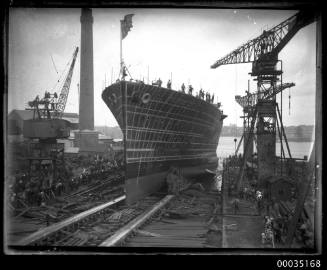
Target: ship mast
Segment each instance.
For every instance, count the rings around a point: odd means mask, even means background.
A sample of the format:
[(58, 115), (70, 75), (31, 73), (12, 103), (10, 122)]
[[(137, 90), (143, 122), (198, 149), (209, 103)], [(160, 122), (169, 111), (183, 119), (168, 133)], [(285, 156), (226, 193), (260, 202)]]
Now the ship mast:
[(123, 40), (122, 34), (123, 20), (120, 20), (121, 25), (120, 30), (120, 74), (123, 74), (123, 67), (122, 52), (122, 38)]

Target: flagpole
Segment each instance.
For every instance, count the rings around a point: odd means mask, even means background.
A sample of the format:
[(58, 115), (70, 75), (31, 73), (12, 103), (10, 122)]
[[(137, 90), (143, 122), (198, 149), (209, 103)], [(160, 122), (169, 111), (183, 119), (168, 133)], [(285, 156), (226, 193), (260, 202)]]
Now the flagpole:
[[(125, 19), (120, 21), (120, 73), (122, 77), (123, 81), (124, 80), (126, 67), (125, 66), (123, 62), (122, 51), (122, 42), (123, 38), (125, 38), (132, 27), (132, 19), (131, 17), (135, 14), (129, 14), (127, 15), (123, 18)], [(124, 34), (123, 31), (123, 26), (124, 28)], [(128, 69), (127, 72), (129, 73)]]
[(148, 70), (147, 75), (147, 82), (149, 85), (149, 66), (148, 64), (148, 68), (147, 72)]
[(122, 74), (122, 65), (123, 67), (122, 60), (122, 21), (120, 21), (120, 74)]
[(113, 81), (113, 66), (111, 69), (111, 85)]

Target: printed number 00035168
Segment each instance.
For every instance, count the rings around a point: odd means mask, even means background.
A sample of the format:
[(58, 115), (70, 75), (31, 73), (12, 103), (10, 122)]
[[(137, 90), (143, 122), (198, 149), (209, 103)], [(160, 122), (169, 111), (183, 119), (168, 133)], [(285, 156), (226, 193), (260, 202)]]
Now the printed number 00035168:
[(277, 263), (277, 267), (280, 268), (320, 268), (321, 266), (320, 260), (298, 260), (294, 259), (296, 260), (278, 260)]

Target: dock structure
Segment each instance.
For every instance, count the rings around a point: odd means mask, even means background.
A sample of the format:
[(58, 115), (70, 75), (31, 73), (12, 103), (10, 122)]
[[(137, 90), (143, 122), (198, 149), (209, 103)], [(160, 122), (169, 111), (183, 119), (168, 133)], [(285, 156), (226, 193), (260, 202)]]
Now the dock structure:
[[(9, 249), (17, 252), (47, 249), (44, 253), (50, 253), (58, 248), (85, 247), (106, 253), (117, 248), (195, 248), (217, 253), (224, 249), (241, 249), (247, 251), (253, 249), (283, 250), (290, 249), (310, 251), (321, 250), (321, 239), (322, 209), (317, 200), (321, 202), (322, 142), (321, 98), (322, 94), (321, 53), (321, 18), (311, 10), (302, 10), (281, 23), (244, 44), (214, 63), (211, 68), (229, 64), (252, 63), (252, 75), (257, 86), (254, 92), (250, 93), (250, 82), (245, 96), (235, 95), (235, 100), (243, 109), (243, 134), (234, 152), (227, 158), (217, 157), (217, 148), (226, 115), (222, 112), (220, 103), (214, 103), (214, 96), (200, 89), (198, 96), (192, 94), (193, 88), (189, 83), (189, 92), (185, 93), (184, 82), (181, 90), (173, 90), (171, 86), (172, 74), (165, 89), (160, 78), (151, 85), (139, 80), (127, 79), (129, 71), (120, 55), (122, 77), (103, 90), (101, 97), (116, 119), (124, 138), (117, 143), (113, 138), (106, 138), (107, 143), (99, 142), (99, 134), (94, 125), (94, 109), (93, 16), (91, 8), (82, 8), (80, 19), (81, 27), (79, 99), (79, 123), (74, 138), (70, 137), (70, 123), (64, 119), (60, 125), (53, 121), (39, 129), (33, 125), (25, 125), (25, 139), (31, 139), (28, 143), (23, 142), (16, 154), (23, 156), (21, 149), (28, 146), (29, 171), (16, 176), (8, 188), (8, 213), (12, 227), (7, 237)], [(296, 84), (283, 82), (283, 66), (278, 54), (301, 29), (317, 20), (317, 35), (316, 110), (315, 141), (309, 159), (293, 157), (286, 135), (283, 120), (282, 92)], [(51, 119), (49, 103), (55, 111), (55, 94), (46, 93), (45, 99), (34, 98), (35, 112), (42, 116), (39, 120)], [(120, 23), (120, 46), (132, 27), (132, 14), (128, 14)], [(78, 49), (76, 47), (70, 70), (67, 76), (62, 98), (65, 106)], [(68, 157), (64, 155), (66, 144), (72, 142), (77, 151)], [(279, 157), (276, 145), (278, 138), (281, 146)], [(54, 115), (64, 116), (64, 107)], [(40, 123), (29, 118), (26, 123)], [(242, 144), (244, 153), (238, 154)], [(39, 104), (44, 105), (44, 111), (40, 110)], [(34, 143), (34, 139), (40, 139), (39, 144)]]

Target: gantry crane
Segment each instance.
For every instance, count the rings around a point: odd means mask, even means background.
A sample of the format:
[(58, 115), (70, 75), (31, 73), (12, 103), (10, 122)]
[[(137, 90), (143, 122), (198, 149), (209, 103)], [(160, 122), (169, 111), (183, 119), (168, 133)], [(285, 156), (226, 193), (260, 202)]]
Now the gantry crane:
[[(297, 13), (281, 23), (267, 31), (266, 30), (258, 37), (247, 42), (214, 63), (210, 68), (216, 68), (222, 65), (244, 63), (252, 63), (252, 72), (249, 74), (254, 77), (257, 82), (257, 90), (255, 95), (251, 95), (255, 102), (247, 108), (247, 121), (248, 125), (245, 125), (244, 136), (244, 146), (243, 163), (238, 176), (236, 186), (237, 192), (243, 179), (244, 170), (246, 162), (253, 150), (253, 142), (254, 128), (256, 123), (257, 146), (258, 162), (258, 178), (259, 182), (275, 173), (276, 163), (275, 155), (276, 151), (276, 128), (277, 112), (282, 124), (282, 113), (278, 108), (276, 101), (276, 95), (283, 90), (285, 85), (282, 84), (282, 63), (278, 58), (278, 54), (298, 31), (315, 20), (315, 15), (313, 11), (309, 10), (305, 10)], [(247, 97), (238, 97), (237, 99), (242, 103)], [(276, 67), (280, 61), (280, 69)]]
[(31, 170), (34, 160), (42, 164), (42, 162), (47, 161), (46, 163), (51, 163), (53, 167), (53, 179), (56, 179), (56, 164), (59, 162), (64, 163), (64, 158), (63, 154), (64, 150), (64, 143), (57, 143), (57, 139), (69, 138), (70, 134), (70, 123), (62, 118), (65, 108), (68, 96), (74, 68), (78, 52), (78, 47), (76, 47), (71, 60), (69, 69), (65, 77), (63, 85), (59, 97), (58, 97), (57, 93), (50, 94), (50, 92), (45, 92), (44, 98), (40, 99), (38, 95), (33, 101), (28, 102), (29, 108), (26, 110), (33, 110), (33, 119), (25, 120), (23, 127), (23, 134), (25, 138), (32, 139), (29, 143), (29, 155), (27, 158), (29, 161)]
[[(247, 90), (245, 96), (236, 95), (235, 100), (243, 109), (243, 116), (240, 118), (243, 118), (243, 133), (236, 149), (235, 155), (237, 155), (242, 142), (247, 133), (246, 131), (250, 129), (250, 120), (252, 116), (254, 109), (258, 102), (258, 93), (251, 93)], [(263, 92), (260, 93), (261, 97), (261, 100), (268, 100), (272, 98), (284, 90), (291, 87), (296, 85), (293, 83), (284, 83), (276, 86), (275, 90), (272, 86)], [(278, 130), (280, 139), (283, 136), (285, 140), (288, 152), (289, 157), (292, 158), (291, 154), (284, 129), (284, 128), (280, 118), (280, 129), (277, 121)], [(250, 145), (247, 150), (249, 151), (253, 150), (253, 146), (250, 141)], [(282, 146), (282, 154), (285, 159), (285, 154)], [(243, 152), (245, 152), (245, 142)], [(248, 140), (246, 138), (244, 141)]]

